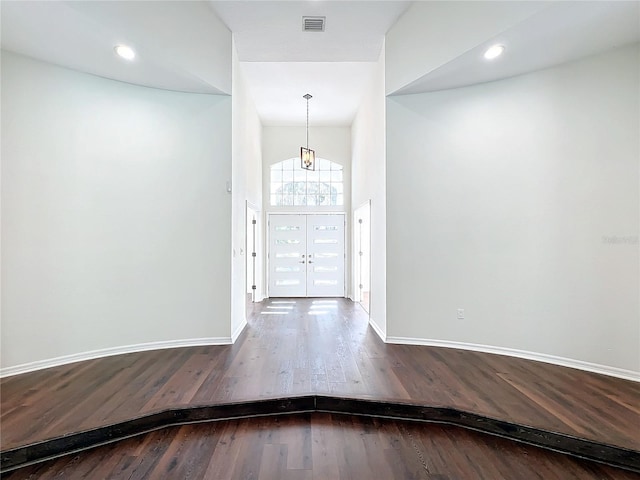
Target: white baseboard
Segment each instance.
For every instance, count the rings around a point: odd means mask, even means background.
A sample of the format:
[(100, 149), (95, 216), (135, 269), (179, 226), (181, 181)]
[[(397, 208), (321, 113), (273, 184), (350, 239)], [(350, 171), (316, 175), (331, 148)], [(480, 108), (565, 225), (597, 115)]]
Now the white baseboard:
[(10, 367), (0, 368), (0, 378), (26, 373), (47, 368), (54, 367), (71, 363), (95, 359), (105, 357), (130, 353), (154, 350), (195, 346), (226, 345), (233, 343), (231, 337), (210, 337), (203, 338), (163, 341), (107, 348), (74, 354), (22, 364)]
[(241, 322), (231, 335), (231, 343), (235, 343), (240, 335), (244, 329), (248, 324), (246, 318), (241, 321)]
[(406, 337), (394, 337), (390, 336), (385, 339), (387, 343), (403, 344), (461, 349), (510, 356), (568, 367), (590, 372), (602, 374), (633, 381), (640, 382), (640, 372), (629, 370), (562, 357), (534, 352), (479, 344), (474, 344), (461, 342), (437, 340)]
[(387, 342), (387, 338), (386, 334), (372, 317), (369, 318), (369, 323), (374, 330), (381, 339), (382, 341), (386, 343)]
[[(640, 372), (551, 355), (501, 347), (450, 341), (404, 337), (398, 337), (386, 336), (374, 319), (370, 318), (370, 324), (378, 336), (387, 343), (403, 344), (452, 348), (504, 355), (559, 365), (611, 376), (633, 381), (640, 382)], [(116, 355), (153, 350), (194, 346), (225, 345), (234, 343), (247, 325), (246, 320), (236, 328), (231, 337), (213, 337), (155, 342), (102, 349), (42, 360), (0, 369), (0, 378), (6, 377), (76, 362)]]

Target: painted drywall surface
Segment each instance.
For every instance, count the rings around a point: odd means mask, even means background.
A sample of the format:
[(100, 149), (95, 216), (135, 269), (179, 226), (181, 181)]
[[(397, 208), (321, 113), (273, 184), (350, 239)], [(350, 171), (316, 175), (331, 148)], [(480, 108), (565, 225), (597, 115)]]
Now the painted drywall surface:
[(439, 1), (419, 1), (413, 3), (387, 33), (385, 44), (386, 54), (386, 93), (390, 94), (416, 80), (473, 48), (487, 41), (545, 7), (548, 2), (527, 2), (457, 1), (453, 2)]
[(344, 190), (345, 205), (341, 207), (275, 207), (269, 205), (269, 194), (270, 166), (281, 161), (293, 158), (299, 158), (300, 146), (305, 146), (306, 136), (305, 126), (287, 127), (265, 126), (263, 130), (263, 203), (268, 211), (284, 210), (317, 211), (327, 211), (348, 212), (350, 208), (351, 158), (351, 131), (349, 127), (310, 127), (309, 134), (309, 147), (315, 150), (317, 157), (326, 159), (339, 164), (343, 166)]
[[(562, 66), (498, 82), (441, 92), (387, 98), (387, 207), (388, 335), (473, 343), (524, 350), (636, 371), (640, 370), (640, 320), (638, 290), (639, 169), (639, 51), (637, 45)], [(465, 320), (456, 320), (457, 308), (463, 308)]]
[(371, 199), (371, 290), (370, 317), (384, 337), (386, 333), (386, 194), (385, 178), (386, 160), (385, 129), (385, 57), (383, 49), (372, 81), (352, 125), (352, 204), (354, 209)]
[[(350, 127), (316, 127), (311, 124), (309, 131), (309, 147), (315, 150), (317, 158), (323, 158), (343, 165), (344, 197), (345, 205), (328, 207), (281, 207), (271, 206), (269, 202), (270, 174), (270, 166), (275, 163), (295, 157), (299, 158), (300, 147), (305, 146), (306, 138), (305, 126), (267, 126), (263, 127), (262, 146), (263, 160), (263, 198), (264, 224), (266, 230), (267, 224), (267, 216), (269, 212), (279, 213), (284, 212), (346, 212), (347, 227), (346, 232), (346, 238), (351, 239), (350, 217), (351, 207), (351, 131)], [(346, 267), (347, 297), (351, 294), (351, 269)], [(345, 246), (347, 253), (346, 266), (351, 264), (348, 240)], [(265, 247), (263, 258), (267, 258), (266, 235), (262, 240)], [(263, 280), (266, 286), (266, 271)]]
[[(306, 131), (304, 126), (265, 126), (263, 130), (263, 162), (265, 167), (283, 160), (295, 157), (299, 158), (300, 147), (305, 146), (306, 138)], [(316, 156), (336, 162), (344, 166), (345, 170), (349, 169), (351, 161), (350, 138), (350, 127), (316, 127), (311, 123), (309, 129), (309, 147), (316, 151)]]
[(230, 336), (230, 304), (231, 198), (224, 187), (231, 175), (231, 97), (225, 96), (184, 94), (134, 86), (69, 70), (2, 52), (2, 368), (66, 355), (126, 345), (174, 340)]
[(232, 199), (232, 317), (231, 332), (236, 333), (246, 322), (246, 266), (247, 256), (246, 233), (246, 205), (248, 201), (259, 209), (261, 208), (262, 192), (261, 124), (251, 96), (234, 46), (233, 57), (233, 136)]

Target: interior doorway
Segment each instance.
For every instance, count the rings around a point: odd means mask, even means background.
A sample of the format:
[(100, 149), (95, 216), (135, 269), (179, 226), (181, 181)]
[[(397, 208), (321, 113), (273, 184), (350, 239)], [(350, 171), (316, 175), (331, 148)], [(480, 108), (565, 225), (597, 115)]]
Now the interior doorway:
[(345, 293), (345, 214), (270, 214), (269, 219), (269, 264), (268, 275), (269, 297), (343, 297)]
[(371, 257), (371, 245), (370, 238), (371, 234), (370, 217), (371, 212), (370, 201), (368, 201), (356, 209), (353, 216), (354, 222), (353, 230), (354, 246), (354, 285), (355, 299), (363, 308), (368, 313), (370, 313)]

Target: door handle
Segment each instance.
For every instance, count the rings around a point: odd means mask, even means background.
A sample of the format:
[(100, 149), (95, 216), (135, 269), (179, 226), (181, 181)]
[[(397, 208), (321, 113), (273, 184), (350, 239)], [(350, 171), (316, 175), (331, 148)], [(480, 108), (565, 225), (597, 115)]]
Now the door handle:
[[(305, 263), (304, 259), (303, 261), (300, 261), (298, 262), (304, 264)], [(311, 262), (310, 261), (310, 263), (311, 263)]]
[(310, 264), (315, 262), (312, 261), (310, 260), (307, 262), (310, 263)]

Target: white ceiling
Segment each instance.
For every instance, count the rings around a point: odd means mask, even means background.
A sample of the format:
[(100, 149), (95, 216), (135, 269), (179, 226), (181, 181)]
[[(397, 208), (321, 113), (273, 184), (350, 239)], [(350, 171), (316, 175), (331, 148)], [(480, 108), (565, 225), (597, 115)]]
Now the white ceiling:
[[(254, 99), (258, 113), (264, 125), (301, 125), (306, 120), (306, 101), (301, 97), (308, 92), (313, 96), (309, 104), (311, 125), (347, 126), (351, 124), (364, 92), (371, 81), (375, 66), (383, 46), (385, 34), (410, 5), (409, 1), (212, 1), (213, 8), (233, 33), (235, 46)], [(326, 16), (325, 32), (302, 32), (302, 16)]]
[(372, 79), (376, 64), (371, 62), (244, 62), (241, 66), (251, 90), (256, 107), (264, 125), (275, 126), (297, 125), (304, 124), (306, 117), (306, 101), (302, 96), (309, 92), (313, 97), (309, 102), (310, 125), (321, 126), (349, 126), (359, 106), (366, 87)]
[[(226, 41), (230, 50), (229, 33), (207, 2), (151, 1), (18, 1), (2, 0), (0, 5), (2, 48), (69, 68), (131, 83), (165, 89), (198, 93), (230, 93), (231, 81), (227, 66), (223, 64), (218, 45)], [(128, 44), (136, 50), (138, 57), (131, 64), (114, 56), (113, 47), (121, 43)], [(232, 58), (229, 51), (227, 62)]]
[[(640, 41), (640, 1), (566, 1), (552, 3), (519, 23), (487, 40), (395, 92), (395, 94), (409, 94), (461, 87), (509, 77), (550, 67), (595, 54), (620, 46)], [(496, 44), (506, 45), (505, 55), (489, 63), (482, 58), (487, 47)]]
[[(228, 65), (230, 53), (229, 34), (231, 29), (242, 68), (263, 123), (267, 125), (304, 124), (306, 105), (302, 95), (311, 93), (310, 114), (312, 125), (349, 125), (372, 75), (387, 32), (403, 14), (411, 15), (411, 1), (350, 1), (344, 0), (274, 1), (19, 1), (1, 0), (2, 48), (77, 70), (132, 83), (166, 89), (202, 93), (231, 93)], [(640, 40), (640, 2), (594, 1), (554, 2), (503, 32), (497, 32), (475, 47), (456, 56), (395, 93), (413, 93), (443, 89), (503, 78), (558, 64)], [(302, 33), (302, 15), (326, 15), (326, 31), (322, 33)], [(489, 65), (481, 57), (484, 48), (496, 40), (508, 45), (505, 56)], [(116, 58), (112, 49), (116, 43), (129, 43), (138, 51), (138, 58), (130, 65)], [(423, 48), (439, 48), (435, 44)]]
[[(374, 62), (378, 60), (386, 33), (412, 2), (405, 1), (212, 1), (213, 8), (233, 33), (240, 61), (255, 62)], [(326, 16), (325, 32), (302, 32), (302, 16)]]

